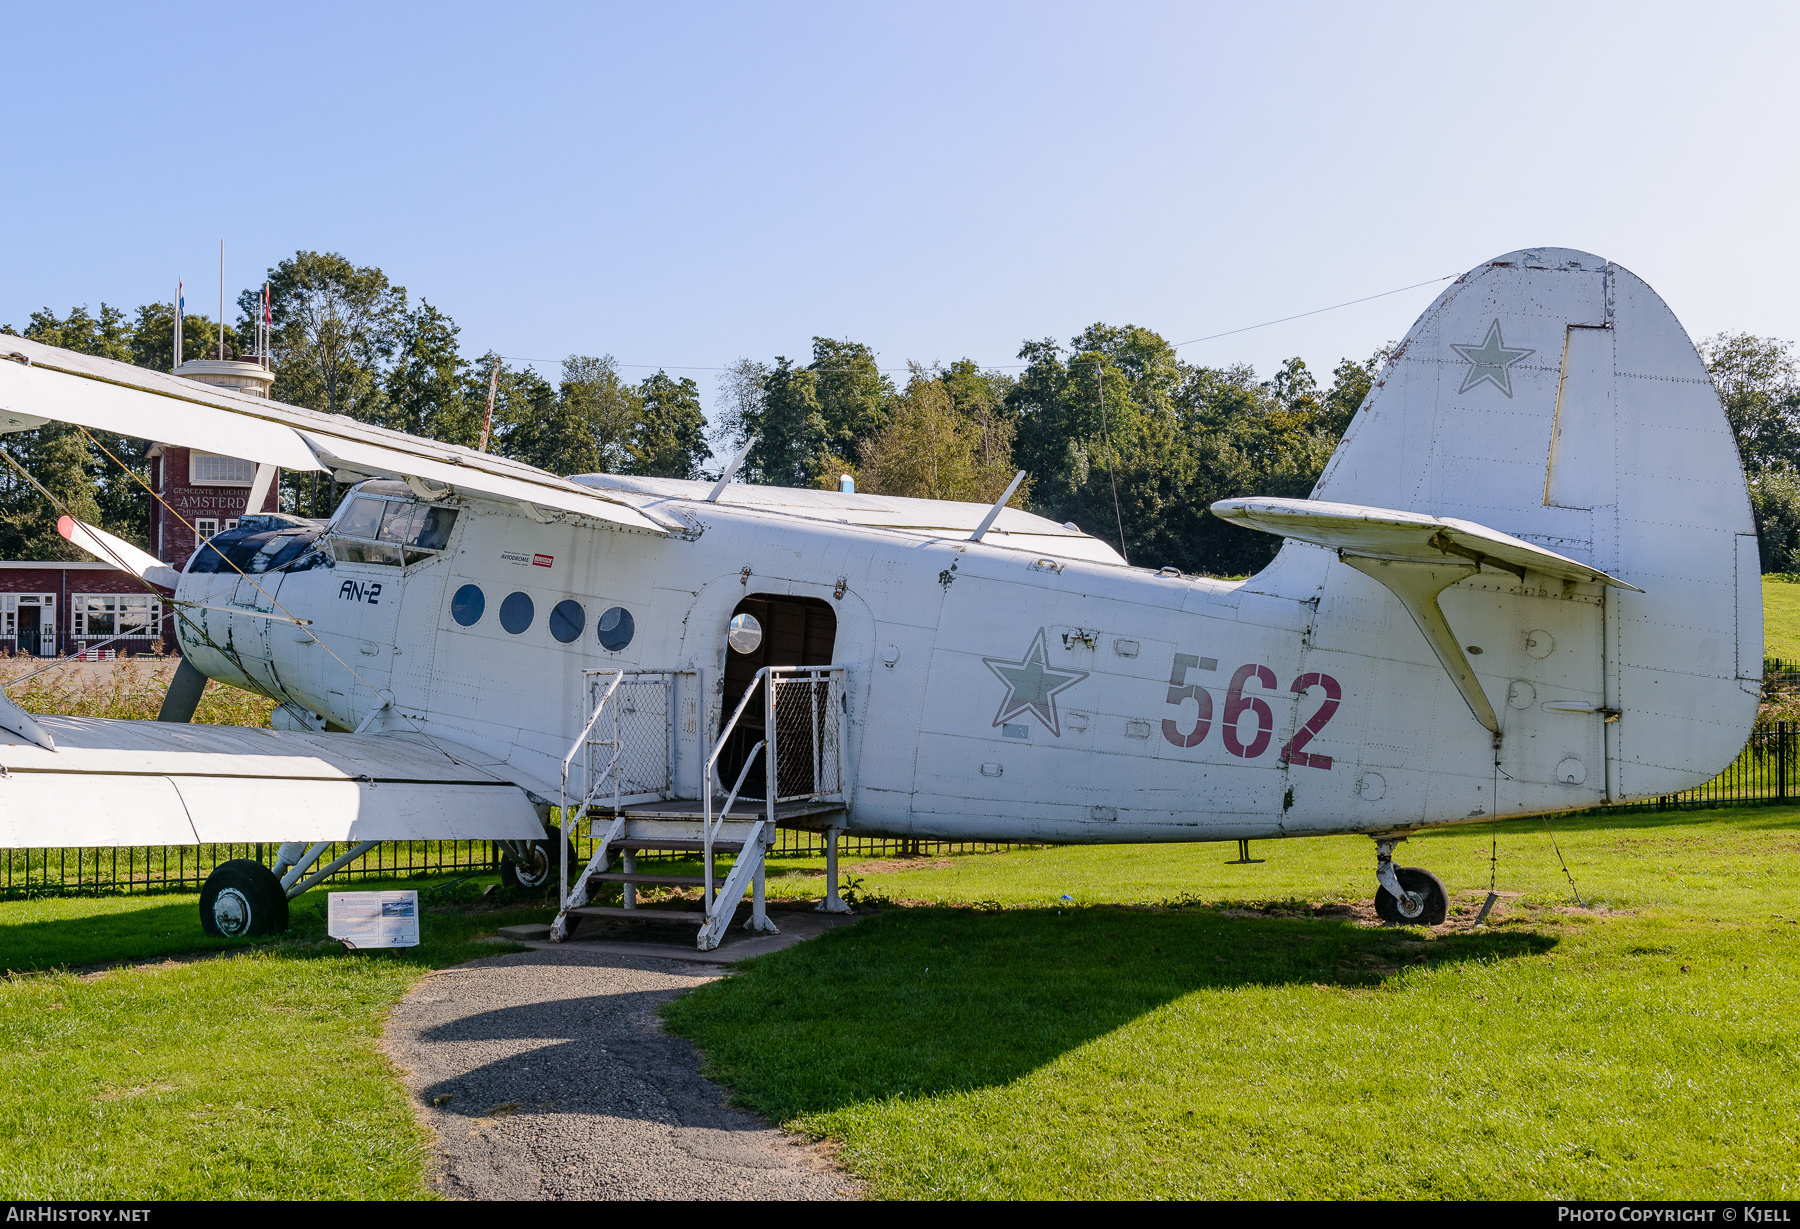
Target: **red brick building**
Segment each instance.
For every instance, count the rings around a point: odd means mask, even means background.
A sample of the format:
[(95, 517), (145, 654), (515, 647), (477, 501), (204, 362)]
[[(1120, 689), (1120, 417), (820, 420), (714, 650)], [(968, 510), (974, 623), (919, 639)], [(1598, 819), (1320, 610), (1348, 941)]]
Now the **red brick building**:
[[(111, 639), (106, 647), (123, 655), (148, 651), (160, 641), (165, 652), (178, 652), (164, 589), (152, 596), (137, 578), (104, 562), (0, 561), (0, 651), (39, 656), (80, 653)], [(150, 449), (151, 486), (160, 498), (154, 509), (151, 554), (180, 570), (196, 549), (200, 538), (235, 527), (245, 512), (256, 468), (252, 461), (159, 443)], [(265, 397), (273, 375), (261, 362), (234, 360), (195, 360), (184, 363), (176, 374)], [(258, 511), (277, 512), (279, 480), (277, 476)]]

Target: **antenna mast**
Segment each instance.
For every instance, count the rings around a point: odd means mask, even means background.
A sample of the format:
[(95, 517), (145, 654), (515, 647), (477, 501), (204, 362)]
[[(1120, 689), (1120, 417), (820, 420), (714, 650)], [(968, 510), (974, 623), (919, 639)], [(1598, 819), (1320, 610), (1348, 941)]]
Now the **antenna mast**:
[(497, 356), (490, 377), (490, 386), (487, 399), (486, 411), (484, 422), (477, 451), (485, 453), (489, 443), (493, 410), (497, 388), (497, 378), (501, 360)]

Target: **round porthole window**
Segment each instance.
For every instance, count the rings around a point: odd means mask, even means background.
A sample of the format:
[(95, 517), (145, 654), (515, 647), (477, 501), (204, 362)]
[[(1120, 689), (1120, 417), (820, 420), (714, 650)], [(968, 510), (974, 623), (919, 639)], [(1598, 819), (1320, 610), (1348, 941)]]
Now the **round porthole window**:
[(728, 640), (731, 649), (741, 654), (753, 653), (759, 646), (763, 637), (763, 632), (759, 622), (755, 617), (747, 613), (742, 613), (733, 617), (729, 625)]
[(580, 603), (570, 598), (560, 602), (554, 607), (549, 618), (550, 631), (557, 641), (569, 644), (579, 638), (585, 626), (585, 613)]
[(635, 626), (633, 616), (624, 607), (612, 607), (602, 614), (598, 624), (598, 639), (604, 649), (615, 652), (622, 650), (628, 646), (634, 636)]
[(535, 609), (531, 598), (523, 592), (515, 592), (508, 595), (502, 603), (499, 616), (502, 627), (508, 632), (516, 635), (524, 632), (530, 625), (534, 617)]
[(458, 589), (453, 597), (451, 611), (453, 618), (458, 624), (466, 627), (474, 625), (481, 619), (485, 609), (485, 598), (481, 589), (475, 584), (466, 584)]

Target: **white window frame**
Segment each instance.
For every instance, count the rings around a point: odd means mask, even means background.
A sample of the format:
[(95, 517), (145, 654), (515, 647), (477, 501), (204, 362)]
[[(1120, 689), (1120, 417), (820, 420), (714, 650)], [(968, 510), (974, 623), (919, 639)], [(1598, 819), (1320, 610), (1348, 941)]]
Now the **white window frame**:
[[(78, 638), (105, 638), (117, 636), (144, 640), (153, 639), (160, 635), (161, 615), (161, 600), (142, 593), (78, 593), (71, 595), (73, 615), (74, 636)], [(118, 616), (128, 611), (145, 611), (146, 619), (141, 625), (143, 630), (134, 632), (120, 632)], [(114, 631), (88, 632), (86, 620), (90, 613), (106, 614), (114, 616)]]
[[(189, 485), (199, 487), (229, 487), (248, 488), (253, 486), (256, 462), (192, 448), (189, 454)], [(223, 477), (213, 476), (201, 477), (200, 472), (203, 468), (221, 472), (230, 471), (235, 476)]]
[(206, 518), (196, 517), (193, 523), (198, 540), (203, 542), (220, 532), (218, 527), (219, 523), (217, 518)]
[(0, 611), (0, 635), (16, 641), (19, 634), (18, 621), (18, 610), (21, 605), (36, 607), (42, 611), (39, 633), (41, 637), (46, 621), (51, 631), (56, 630), (56, 595), (43, 593), (10, 593), (5, 595), (1, 604), (5, 608)]

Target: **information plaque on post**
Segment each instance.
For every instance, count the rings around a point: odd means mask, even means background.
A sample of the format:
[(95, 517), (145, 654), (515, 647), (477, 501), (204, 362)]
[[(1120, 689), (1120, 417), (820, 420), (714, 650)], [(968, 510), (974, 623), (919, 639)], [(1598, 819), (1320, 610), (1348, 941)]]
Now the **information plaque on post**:
[(401, 948), (420, 945), (417, 891), (409, 891), (330, 892), (328, 903), (328, 935), (353, 949)]

